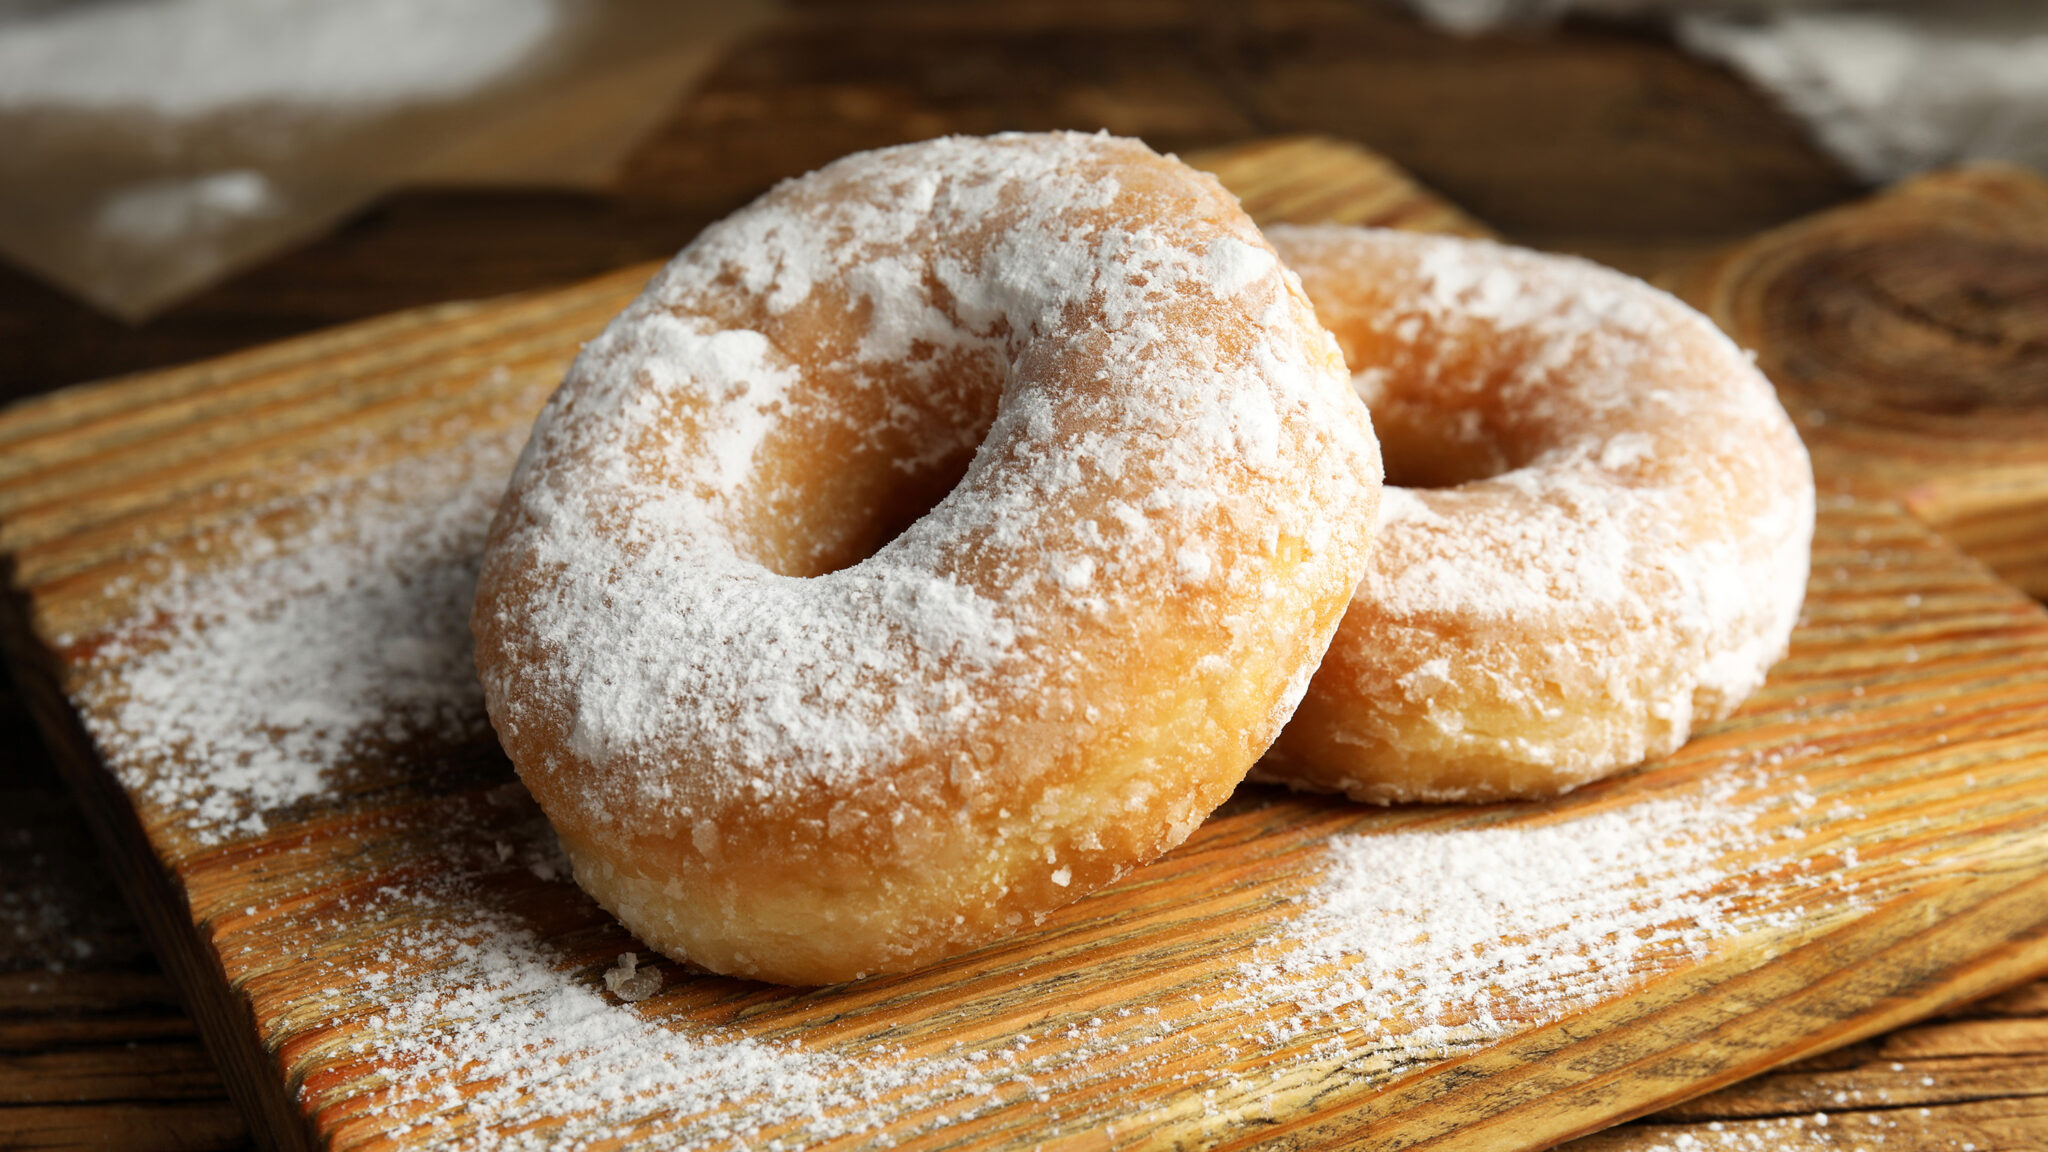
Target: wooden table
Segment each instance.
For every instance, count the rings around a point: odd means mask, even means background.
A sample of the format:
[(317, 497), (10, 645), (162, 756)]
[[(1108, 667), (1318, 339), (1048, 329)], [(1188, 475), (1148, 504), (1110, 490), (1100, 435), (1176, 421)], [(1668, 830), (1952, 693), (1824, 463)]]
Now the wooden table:
[[(1235, 6), (1094, 0), (979, 11), (940, 5), (806, 5), (737, 50), (634, 158), (610, 193), (420, 191), (393, 197), (330, 237), (237, 278), (149, 324), (129, 329), (84, 310), (13, 270), (0, 272), (0, 397), (13, 398), (75, 381), (194, 358), (412, 304), (549, 285), (671, 251), (702, 225), (772, 182), (850, 150), (951, 131), (1100, 126), (1178, 150), (1285, 132), (1317, 131), (1370, 143), (1517, 240), (1586, 253), (1641, 273), (1688, 263), (1732, 240), (1859, 192), (1760, 96), (1648, 38), (1590, 27), (1552, 37), (1453, 42), (1362, 3), (1286, 3), (1241, 13)], [(0, 1147), (239, 1148), (248, 1138), (171, 992), (109, 886), (12, 696), (0, 701), (0, 1041)], [(1586, 1148), (2048, 1147), (2048, 984), (2034, 984), (1945, 1019), (1901, 1030), (1583, 1141)]]

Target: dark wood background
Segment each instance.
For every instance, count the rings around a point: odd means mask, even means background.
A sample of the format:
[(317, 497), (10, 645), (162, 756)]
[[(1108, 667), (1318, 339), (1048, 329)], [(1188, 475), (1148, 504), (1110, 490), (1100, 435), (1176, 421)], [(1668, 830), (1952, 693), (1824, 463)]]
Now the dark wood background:
[[(421, 189), (386, 197), (329, 236), (259, 266), (143, 325), (129, 326), (91, 311), (21, 272), (0, 264), (0, 401), (86, 380), (202, 357), (410, 305), (553, 285), (675, 251), (701, 227), (774, 183), (850, 151), (950, 132), (1103, 127), (1174, 151), (1303, 131), (1364, 142), (1515, 240), (1653, 273), (1863, 191), (1770, 102), (1727, 73), (1684, 57), (1650, 30), (1573, 23), (1558, 32), (1455, 41), (1367, 0), (1300, 0), (1256, 6), (1200, 0), (1049, 0), (1001, 5), (808, 2), (734, 48), (603, 192)], [(239, 1148), (249, 1139), (173, 994), (95, 860), (83, 829), (10, 688), (0, 707), (0, 1147)], [(1604, 1152), (1687, 1147), (1949, 1149), (2048, 1148), (2048, 982), (1717, 1094), (1583, 1142)]]

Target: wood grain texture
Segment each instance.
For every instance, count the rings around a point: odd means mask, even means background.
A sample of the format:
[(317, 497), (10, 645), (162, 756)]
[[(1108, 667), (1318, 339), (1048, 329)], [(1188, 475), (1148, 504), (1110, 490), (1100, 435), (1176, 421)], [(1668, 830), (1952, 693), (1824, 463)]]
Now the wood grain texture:
[(79, 817), (62, 795), (36, 781), (16, 777), (0, 790), (0, 967), (0, 1145), (9, 1148), (177, 1149), (188, 1152), (245, 1147), (248, 1134), (173, 987), (153, 966), (147, 948), (91, 854)]
[(2048, 179), (2018, 168), (1988, 166), (1929, 174), (1871, 198), (1764, 233), (1675, 279), (1677, 290), (1758, 355), (1760, 365), (1778, 386), (1822, 470), (1837, 487), (1896, 500), (2009, 581), (2037, 596), (2048, 596)]
[[(1639, 1115), (1788, 1060), (1850, 1043), (2048, 971), (2048, 616), (1887, 502), (1847, 495), (1824, 508), (1808, 611), (1792, 654), (1753, 703), (1667, 761), (1551, 805), (1383, 811), (1250, 789), (1169, 858), (1018, 938), (920, 973), (805, 993), (671, 973), (661, 996), (624, 1012), (682, 1034), (762, 1037), (859, 1060), (883, 1042), (889, 1070), (924, 1060), (943, 1077), (949, 1054), (1017, 1052), (1040, 1083), (1000, 1081), (956, 1124), (942, 1084), (897, 1080), (852, 1140), (884, 1135), (931, 1148), (965, 1137), (996, 1143), (1233, 1145), (1534, 1148)], [(522, 866), (545, 828), (493, 748), (390, 750), (326, 793), (274, 814), (265, 832), (208, 840), (147, 786), (172, 763), (102, 762), (72, 703), (94, 675), (94, 638), (118, 629), (153, 582), (238, 562), (231, 544), (252, 534), (292, 546), (311, 493), (346, 494), (353, 480), (523, 424), (562, 362), (645, 269), (576, 289), (380, 322), (189, 370), (95, 389), (0, 416), (0, 440), (35, 455), (36, 464), (0, 481), (0, 519), (20, 604), (12, 649), (78, 793), (235, 1088), (273, 1142), (375, 1148), (442, 1143), (480, 1120), (455, 1104), (487, 1085), (450, 1080), (453, 1098), (383, 1095), (392, 1070), (369, 1041), (390, 1034), (391, 941), (497, 918), (538, 940), (564, 986), (589, 989), (630, 940), (572, 887)], [(1333, 835), (1473, 834), (1634, 812), (1731, 781), (1763, 840), (1732, 839), (1705, 880), (1742, 907), (1742, 932), (1645, 958), (1583, 1011), (1508, 1017), (1504, 1032), (1429, 1050), (1430, 1020), (1384, 1021), (1376, 1055), (1346, 1046), (1347, 1033), (1265, 1004), (1247, 1021), (1233, 984), (1326, 873)], [(459, 889), (431, 883), (453, 867), (481, 878)], [(392, 1125), (411, 1118), (445, 1126), (399, 1137)]]
[(2048, 1142), (2048, 1070), (2038, 1038), (2048, 1017), (2048, 981), (2039, 981), (1888, 1034), (1852, 1044), (1680, 1104), (1637, 1123), (1617, 1127), (1569, 1145), (1569, 1152), (1712, 1152), (1716, 1149), (1804, 1150), (1853, 1148), (1955, 1151), (1972, 1144), (1981, 1152), (2037, 1148)]

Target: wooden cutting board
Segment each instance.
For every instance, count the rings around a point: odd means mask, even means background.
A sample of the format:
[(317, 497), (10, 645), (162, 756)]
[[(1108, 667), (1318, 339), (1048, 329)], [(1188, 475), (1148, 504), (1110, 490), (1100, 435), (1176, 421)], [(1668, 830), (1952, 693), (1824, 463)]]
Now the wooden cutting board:
[[(202, 364), (58, 393), (0, 413), (0, 550), (9, 562), (9, 649), (88, 817), (254, 1125), (280, 1147), (902, 1146), (1540, 1148), (2048, 971), (2048, 615), (1911, 516), (1880, 484), (1826, 485), (1807, 609), (1791, 652), (1756, 699), (1668, 760), (1551, 804), (1381, 810), (1249, 787), (1169, 857), (1016, 938), (926, 971), (830, 989), (788, 990), (659, 968), (658, 994), (628, 1004), (605, 989), (633, 942), (566, 879), (544, 823), (502, 760), (460, 675), (459, 613), (475, 535), (532, 412), (575, 350), (646, 278), (645, 266), (561, 291), (419, 310)], [(1344, 219), (1472, 233), (1485, 231), (1356, 148), (1295, 139), (1202, 156), (1262, 219)]]

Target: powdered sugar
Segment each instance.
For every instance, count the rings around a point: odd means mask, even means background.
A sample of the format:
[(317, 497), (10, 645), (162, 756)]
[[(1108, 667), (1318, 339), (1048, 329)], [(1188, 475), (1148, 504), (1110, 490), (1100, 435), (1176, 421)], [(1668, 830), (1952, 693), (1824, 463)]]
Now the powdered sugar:
[(632, 401), (648, 420), (659, 419), (655, 411), (659, 398), (702, 383), (708, 386), (708, 403), (724, 406), (733, 416), (714, 430), (706, 447), (710, 458), (708, 481), (716, 491), (733, 491), (751, 474), (757, 453), (772, 426), (771, 419), (798, 376), (771, 348), (766, 337), (752, 330), (718, 329), (656, 312), (648, 316), (637, 333), (636, 366), (644, 375), (644, 389)]
[[(592, 762), (613, 763), (668, 739), (716, 740), (726, 751), (726, 765), (798, 788), (801, 781), (841, 778), (914, 742), (927, 729), (949, 727), (981, 706), (964, 677), (993, 667), (1007, 651), (1015, 628), (991, 603), (950, 582), (875, 566), (834, 580), (826, 596), (795, 578), (732, 570), (702, 583), (681, 626), (662, 631), (627, 627), (606, 641), (602, 666), (584, 668), (574, 688), (570, 748)], [(637, 566), (604, 591), (630, 614), (652, 611), (663, 597)], [(664, 571), (692, 564), (707, 568), (719, 561), (668, 552), (658, 560)], [(586, 605), (594, 622), (608, 619), (595, 603)], [(828, 612), (835, 628), (820, 630), (818, 617)], [(719, 654), (707, 664), (700, 653)]]
[(1271, 272), (1277, 261), (1269, 250), (1226, 237), (1210, 245), (1202, 258), (1213, 291), (1218, 298), (1226, 299), (1235, 296)]
[[(1707, 775), (1658, 795), (1458, 818), (1374, 817), (1316, 847), (1265, 896), (1296, 886), (1302, 895), (1274, 900), (1263, 934), (1190, 956), (1176, 934), (1126, 941), (1130, 963), (1181, 970), (1173, 983), (1121, 990), (1116, 972), (1060, 964), (1044, 979), (1060, 993), (1022, 1015), (1009, 978), (955, 985), (929, 1015), (914, 996), (877, 1017), (860, 989), (826, 994), (818, 1009), (832, 1025), (815, 1031), (705, 1023), (695, 977), (618, 961), (579, 964), (512, 909), (510, 894), (563, 871), (541, 825), (529, 818), (507, 827), (444, 820), (425, 840), (438, 845), (436, 866), (381, 889), (330, 933), (371, 936), (361, 972), (336, 976), (365, 989), (353, 1040), (324, 1059), (373, 1073), (336, 1080), (316, 1101), (335, 1115), (372, 1115), (399, 1142), (461, 1148), (577, 1148), (612, 1139), (668, 1148), (807, 1147), (836, 1140), (989, 1130), (1020, 1122), (1049, 1134), (1102, 1123), (1074, 1105), (1114, 1082), (1118, 1121), (1154, 1125), (1153, 1110), (1206, 1094), (1204, 1132), (1213, 1139), (1287, 1115), (1275, 1090), (1308, 1077), (1357, 1091), (1603, 1004), (1768, 925), (1786, 925), (1786, 903), (1832, 882), (1804, 861), (1795, 788), (1750, 771)], [(765, 1022), (819, 996), (784, 997)], [(607, 995), (638, 979), (632, 1006)]]
[[(1511, 516), (1458, 521), (1470, 542), (1457, 566), (1465, 577), (1447, 582), (1379, 581), (1374, 595), (1399, 601), (1412, 592), (1426, 598), (1455, 588), (1483, 612), (1562, 616), (1587, 603), (1667, 624), (1666, 642), (1683, 647), (1710, 719), (1752, 692), (1789, 637), (1806, 582), (1815, 497), (1805, 455), (1766, 382), (1708, 321), (1659, 291), (1589, 263), (1497, 250), (1482, 243), (1414, 237), (1405, 242), (1424, 254), (1418, 271), (1436, 315), (1486, 327), (1496, 338), (1534, 345), (1516, 369), (1516, 403), (1558, 428), (1548, 436), (1519, 433), (1541, 452), (1488, 483), (1517, 495)], [(1426, 491), (1419, 498), (1449, 514), (1458, 497)], [(1491, 579), (1493, 573), (1518, 570), (1535, 574), (1524, 582)], [(1743, 476), (1729, 477), (1733, 457), (1743, 457)], [(1618, 608), (1653, 602), (1649, 612)]]
[(303, 506), (308, 527), (284, 539), (237, 524), (218, 540), (207, 568), (159, 567), (130, 619), (102, 638), (77, 692), (88, 728), (129, 787), (159, 809), (182, 813), (201, 841), (262, 831), (265, 812), (322, 794), (335, 772), (381, 748), (419, 739), (448, 746), (487, 735), (465, 619), (485, 528), (518, 443), (515, 431), (497, 431), (311, 496)]
[(1244, 1007), (1257, 1013), (1292, 1004), (1292, 1014), (1272, 1021), (1274, 1036), (1308, 1033), (1342, 1039), (1344, 1052), (1376, 1052), (1386, 1068), (1451, 1055), (1599, 1003), (1647, 974), (1703, 957), (1716, 941), (1757, 926), (1773, 914), (1755, 909), (1756, 886), (1732, 883), (1730, 859), (1784, 836), (1751, 827), (1763, 810), (1736, 802), (1744, 785), (1728, 776), (1693, 794), (1495, 825), (1337, 837), (1329, 843), (1330, 869), (1303, 912), (1270, 944), (1270, 957), (1243, 966)]
[[(849, 1101), (831, 1082), (835, 1062), (719, 1030), (664, 1028), (562, 970), (562, 954), (480, 888), (493, 869), (462, 857), (459, 846), (437, 878), (385, 888), (358, 916), (369, 924), (387, 920), (402, 926), (381, 935), (373, 968), (357, 977), (372, 990), (356, 1039), (334, 1054), (338, 1064), (368, 1058), (374, 1069), (348, 1106), (378, 1116), (383, 1135), (401, 1140), (425, 1138), (438, 1148), (580, 1148), (638, 1120), (654, 1120), (642, 1132), (688, 1128), (691, 1134), (671, 1147), (745, 1141), (762, 1126), (809, 1115), (823, 1105)], [(658, 969), (634, 973), (628, 952), (601, 983), (614, 993), (627, 986), (640, 1000), (660, 986)], [(521, 863), (554, 871), (561, 863), (533, 851)]]

